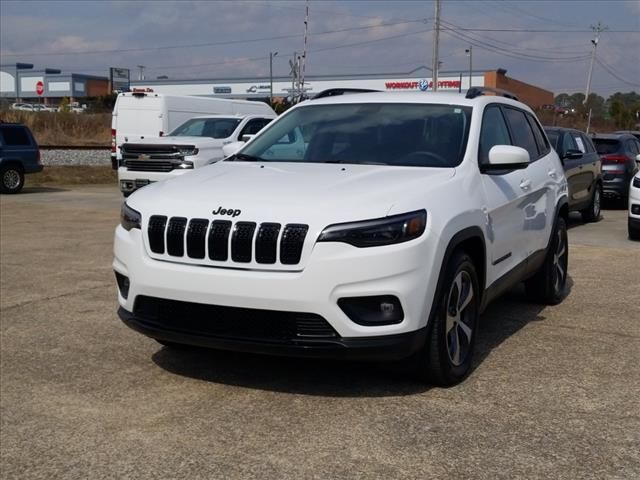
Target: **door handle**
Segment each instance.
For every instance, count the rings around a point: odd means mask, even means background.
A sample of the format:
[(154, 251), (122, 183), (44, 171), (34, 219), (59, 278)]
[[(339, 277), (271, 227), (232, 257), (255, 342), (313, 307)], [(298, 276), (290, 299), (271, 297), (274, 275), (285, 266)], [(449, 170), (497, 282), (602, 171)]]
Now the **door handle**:
[(519, 186), (523, 190), (529, 190), (531, 187), (531, 180), (522, 180)]
[(548, 171), (549, 178), (550, 177), (555, 179), (557, 177), (557, 173), (555, 169), (552, 169)]

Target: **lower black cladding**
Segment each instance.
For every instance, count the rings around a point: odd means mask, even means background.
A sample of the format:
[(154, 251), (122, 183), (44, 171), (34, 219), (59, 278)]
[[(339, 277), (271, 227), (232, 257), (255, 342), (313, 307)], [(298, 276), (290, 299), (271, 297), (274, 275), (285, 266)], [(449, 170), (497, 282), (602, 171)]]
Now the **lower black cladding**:
[(226, 350), (283, 356), (364, 360), (397, 360), (405, 358), (418, 351), (423, 346), (426, 339), (426, 328), (401, 334), (366, 337), (341, 338), (325, 319), (317, 314), (253, 309), (199, 304), (142, 296), (137, 296), (133, 314), (121, 307), (118, 313), (123, 322), (133, 329), (152, 338), (164, 341)]

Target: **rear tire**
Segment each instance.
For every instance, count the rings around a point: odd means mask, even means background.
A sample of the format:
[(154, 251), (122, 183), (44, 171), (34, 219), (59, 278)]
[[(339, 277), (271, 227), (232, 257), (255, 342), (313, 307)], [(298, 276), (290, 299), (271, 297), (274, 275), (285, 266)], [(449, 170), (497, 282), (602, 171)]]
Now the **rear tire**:
[(448, 387), (460, 383), (470, 372), (478, 323), (480, 300), (479, 285), (476, 268), (470, 256), (462, 251), (455, 252), (447, 265), (440, 295), (434, 301), (435, 314), (432, 319), (425, 345), (411, 360), (413, 370), (420, 379), (437, 386)]
[(640, 240), (640, 228), (635, 227), (631, 224), (631, 220), (629, 218), (628, 223), (628, 233), (629, 239), (637, 241)]
[(596, 222), (600, 220), (602, 197), (602, 189), (600, 185), (596, 185), (596, 187), (594, 190), (591, 201), (589, 206), (583, 210), (581, 212), (582, 217), (585, 222)]
[(24, 185), (24, 174), (21, 167), (10, 165), (0, 168), (0, 192), (4, 194), (16, 194), (20, 192)]
[(568, 244), (566, 223), (563, 217), (558, 217), (556, 224), (553, 230), (551, 241), (543, 264), (540, 269), (535, 275), (525, 282), (527, 295), (535, 302), (544, 304), (553, 305), (559, 304), (564, 298), (566, 293), (566, 286), (568, 262)]

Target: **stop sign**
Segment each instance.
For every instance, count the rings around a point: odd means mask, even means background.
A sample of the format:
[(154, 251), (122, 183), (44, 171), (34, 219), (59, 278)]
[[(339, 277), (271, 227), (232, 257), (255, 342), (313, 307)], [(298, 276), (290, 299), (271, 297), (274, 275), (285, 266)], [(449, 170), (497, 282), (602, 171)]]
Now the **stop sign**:
[(44, 93), (44, 84), (42, 81), (38, 81), (36, 84), (36, 91), (37, 95), (42, 96)]

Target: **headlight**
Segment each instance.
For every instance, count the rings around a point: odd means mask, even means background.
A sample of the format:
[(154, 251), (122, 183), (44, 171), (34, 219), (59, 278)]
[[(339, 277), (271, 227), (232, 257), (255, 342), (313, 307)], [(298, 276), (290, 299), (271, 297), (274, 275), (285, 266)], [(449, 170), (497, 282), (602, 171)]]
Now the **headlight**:
[(633, 182), (633, 187), (638, 188), (640, 188), (640, 177), (634, 177)]
[(121, 210), (121, 224), (124, 229), (128, 231), (134, 228), (141, 229), (141, 214), (137, 211), (128, 206), (126, 203), (123, 203)]
[(179, 146), (178, 149), (180, 153), (184, 156), (190, 156), (197, 155), (199, 150), (194, 146)]
[(411, 240), (419, 237), (425, 231), (427, 215), (425, 210), (418, 211), (371, 220), (331, 225), (323, 230), (318, 239), (319, 242), (340, 242), (347, 243), (356, 247), (370, 247), (394, 244)]

